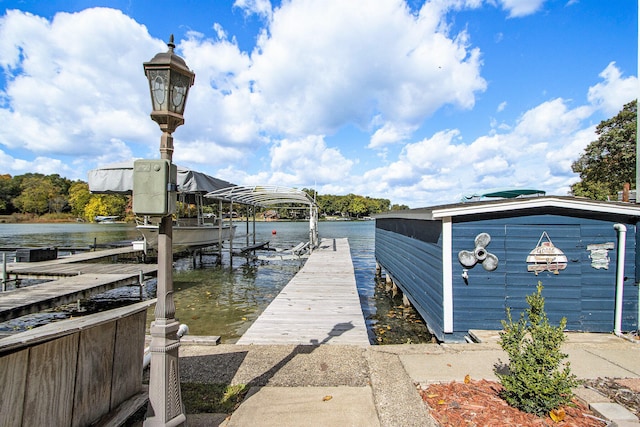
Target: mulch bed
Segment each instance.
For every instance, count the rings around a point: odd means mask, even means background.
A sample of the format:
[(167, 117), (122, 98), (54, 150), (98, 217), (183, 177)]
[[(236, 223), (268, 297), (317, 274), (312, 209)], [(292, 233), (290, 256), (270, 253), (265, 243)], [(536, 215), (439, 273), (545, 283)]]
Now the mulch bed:
[(499, 395), (502, 385), (497, 382), (485, 380), (470, 380), (466, 383), (458, 382), (431, 384), (427, 386), (420, 386), (418, 389), (422, 398), (427, 404), (434, 419), (443, 427), (481, 427), (485, 426), (544, 427), (548, 426), (561, 427), (571, 426), (578, 427), (600, 427), (608, 425), (605, 421), (597, 417), (586, 407), (576, 400), (573, 405), (562, 408), (559, 414), (563, 421), (554, 421), (548, 416), (544, 418), (523, 412), (508, 405)]

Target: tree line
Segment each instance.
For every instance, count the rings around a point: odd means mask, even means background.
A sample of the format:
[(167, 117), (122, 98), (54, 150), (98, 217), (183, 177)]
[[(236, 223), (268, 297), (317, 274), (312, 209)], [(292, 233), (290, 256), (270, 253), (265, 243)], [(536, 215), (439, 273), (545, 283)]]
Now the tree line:
[[(42, 216), (65, 218), (75, 218), (92, 222), (96, 216), (116, 216), (126, 220), (133, 220), (134, 215), (131, 209), (131, 195), (91, 194), (88, 183), (81, 180), (72, 181), (57, 174), (46, 175), (38, 173), (28, 173), (22, 175), (12, 176), (8, 174), (0, 175), (0, 215), (25, 215), (29, 217)], [(313, 189), (303, 189), (318, 203), (320, 216), (336, 216), (358, 218), (394, 209), (407, 209), (407, 205), (391, 205), (390, 200), (350, 194), (345, 196), (331, 195), (317, 195)], [(294, 210), (285, 207), (278, 208), (281, 218), (295, 217)], [(209, 212), (222, 216), (218, 211), (217, 202), (205, 207), (205, 212)], [(246, 208), (238, 205), (233, 209), (241, 215), (246, 213)], [(186, 214), (190, 207), (179, 203), (178, 207)]]
[(8, 174), (0, 175), (0, 215), (11, 215), (20, 214), (32, 217), (45, 215), (62, 217), (73, 217), (90, 221), (100, 215), (113, 215), (125, 218), (130, 204), (129, 196), (123, 195), (90, 194), (88, 183), (80, 180), (73, 181), (56, 174), (46, 175), (38, 173), (28, 173), (21, 175), (12, 176)]

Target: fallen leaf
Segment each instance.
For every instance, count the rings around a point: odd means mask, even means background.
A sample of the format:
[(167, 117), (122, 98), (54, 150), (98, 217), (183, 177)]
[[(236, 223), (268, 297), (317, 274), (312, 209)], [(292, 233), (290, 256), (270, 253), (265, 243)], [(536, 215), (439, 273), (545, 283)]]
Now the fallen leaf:
[(469, 384), (471, 380), (471, 378), (469, 374), (466, 374), (464, 378), (464, 382), (465, 384)]
[(324, 401), (328, 401), (332, 399), (332, 396), (331, 395), (328, 395), (324, 396), (322, 400)]
[(430, 398), (434, 398), (438, 396), (438, 394), (435, 394), (431, 393), (433, 394), (428, 394), (427, 397)]
[(444, 399), (440, 399), (437, 403), (438, 405), (442, 405), (446, 404), (446, 401)]
[(555, 409), (551, 410), (549, 414), (551, 418), (554, 422), (559, 422), (564, 420), (566, 415), (565, 410), (562, 408), (558, 408), (560, 409)]

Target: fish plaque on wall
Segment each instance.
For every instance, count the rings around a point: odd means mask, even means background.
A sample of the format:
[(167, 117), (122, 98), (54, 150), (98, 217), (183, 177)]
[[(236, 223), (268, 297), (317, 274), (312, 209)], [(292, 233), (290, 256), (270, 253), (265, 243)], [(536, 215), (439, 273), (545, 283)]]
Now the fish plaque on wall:
[(533, 271), (537, 276), (539, 272), (548, 271), (558, 274), (560, 270), (564, 270), (567, 266), (567, 258), (559, 248), (555, 247), (546, 231), (543, 232), (536, 246), (529, 254), (526, 259), (528, 271)]
[(597, 244), (593, 244), (587, 245), (587, 251), (589, 251), (589, 257), (591, 260), (591, 266), (596, 269), (608, 269), (610, 259), (608, 255), (608, 251), (614, 248), (614, 242), (606, 242), (608, 243)]
[(486, 271), (494, 271), (498, 266), (499, 261), (497, 256), (487, 251), (486, 248), (492, 239), (488, 233), (479, 233), (474, 240), (475, 246), (473, 251), (462, 250), (458, 254), (459, 262), (465, 267), (470, 268), (474, 267), (476, 263), (480, 263)]

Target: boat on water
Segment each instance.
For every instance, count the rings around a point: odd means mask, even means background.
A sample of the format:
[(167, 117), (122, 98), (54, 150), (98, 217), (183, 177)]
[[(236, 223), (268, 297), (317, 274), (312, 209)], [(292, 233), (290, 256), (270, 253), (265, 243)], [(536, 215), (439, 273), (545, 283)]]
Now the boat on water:
[[(218, 220), (212, 215), (206, 216), (203, 212), (203, 195), (210, 192), (235, 186), (229, 182), (212, 177), (203, 173), (177, 166), (177, 175), (178, 197), (183, 204), (195, 206), (196, 212), (195, 217), (178, 218), (175, 222), (172, 232), (172, 246), (174, 252), (199, 248), (221, 244), (232, 239), (235, 233), (235, 226), (230, 222), (226, 225), (222, 220)], [(113, 194), (133, 194), (133, 177), (134, 161), (113, 164), (89, 171), (89, 188), (92, 193)], [(137, 227), (143, 238), (142, 246), (144, 250), (157, 248), (159, 226), (147, 217), (143, 217)], [(134, 247), (138, 246), (142, 242), (134, 242)]]
[[(219, 227), (213, 224), (205, 224), (207, 225), (185, 226), (177, 226), (173, 227), (172, 245), (174, 252), (205, 247), (214, 245), (218, 243), (231, 240), (235, 234), (236, 225)], [(157, 248), (158, 242), (159, 226), (151, 224), (139, 224), (136, 228), (142, 235), (148, 248)]]

